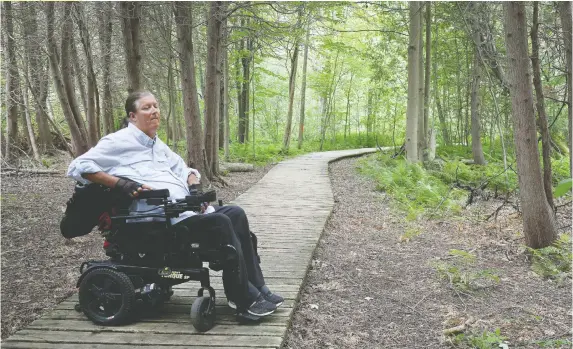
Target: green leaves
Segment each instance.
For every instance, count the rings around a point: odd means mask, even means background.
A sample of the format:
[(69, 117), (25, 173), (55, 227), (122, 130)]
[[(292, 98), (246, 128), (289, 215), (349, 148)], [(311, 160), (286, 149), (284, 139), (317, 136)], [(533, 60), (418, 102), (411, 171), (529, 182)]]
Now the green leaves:
[(562, 196), (570, 192), (573, 185), (573, 181), (572, 178), (567, 178), (569, 179), (562, 180), (557, 186), (554, 191), (554, 197), (557, 198)]

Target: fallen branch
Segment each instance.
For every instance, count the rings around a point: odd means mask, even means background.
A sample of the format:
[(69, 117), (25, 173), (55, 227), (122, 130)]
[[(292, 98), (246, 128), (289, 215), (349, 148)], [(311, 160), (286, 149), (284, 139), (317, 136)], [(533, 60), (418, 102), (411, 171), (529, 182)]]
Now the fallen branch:
[(444, 328), (443, 333), (446, 337), (447, 336), (463, 332), (472, 324), (476, 321), (475, 320), (474, 318), (470, 316), (463, 324), (451, 328), (445, 329)]
[(223, 171), (236, 172), (250, 172), (254, 171), (254, 166), (253, 164), (243, 163), (220, 163), (220, 167)]
[(10, 172), (21, 173), (40, 174), (61, 175), (63, 175), (63, 171), (57, 170), (37, 169), (27, 169), (23, 168), (23, 169), (19, 168), (3, 167), (2, 169), (2, 173)]

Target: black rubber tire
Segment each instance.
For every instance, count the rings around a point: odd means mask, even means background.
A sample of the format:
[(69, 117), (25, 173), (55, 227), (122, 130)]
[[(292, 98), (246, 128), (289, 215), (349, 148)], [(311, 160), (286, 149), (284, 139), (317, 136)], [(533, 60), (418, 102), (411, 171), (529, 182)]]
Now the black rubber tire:
[(191, 322), (197, 331), (201, 332), (205, 332), (211, 329), (214, 325), (216, 315), (214, 305), (210, 313), (206, 313), (210, 307), (212, 301), (210, 297), (197, 297), (193, 303), (191, 309)]
[(132, 315), (135, 303), (135, 293), (133, 285), (129, 277), (125, 274), (109, 268), (97, 268), (88, 272), (83, 279), (79, 288), (79, 300), (80, 306), (85, 315), (93, 322), (97, 324), (106, 326), (123, 324), (128, 322), (132, 319)]

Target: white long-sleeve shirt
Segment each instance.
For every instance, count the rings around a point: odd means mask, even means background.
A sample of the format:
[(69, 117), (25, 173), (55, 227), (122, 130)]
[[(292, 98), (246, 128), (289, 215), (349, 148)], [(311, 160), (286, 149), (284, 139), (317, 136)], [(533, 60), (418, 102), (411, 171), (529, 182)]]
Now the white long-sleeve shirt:
[[(68, 176), (84, 184), (91, 183), (81, 175), (87, 173), (94, 173), (102, 171), (114, 176), (128, 178), (136, 182), (147, 185), (154, 189), (168, 189), (170, 193), (170, 200), (183, 198), (189, 194), (187, 179), (192, 172), (200, 179), (198, 170), (187, 167), (183, 159), (156, 136), (152, 139), (130, 122), (128, 127), (103, 137), (96, 145), (87, 152), (73, 160), (68, 169)], [(130, 209), (134, 211), (142, 211), (149, 210), (154, 207), (146, 204), (145, 200), (136, 200)], [(171, 220), (173, 224), (196, 213), (188, 211)], [(158, 208), (154, 213), (160, 213), (163, 211)]]

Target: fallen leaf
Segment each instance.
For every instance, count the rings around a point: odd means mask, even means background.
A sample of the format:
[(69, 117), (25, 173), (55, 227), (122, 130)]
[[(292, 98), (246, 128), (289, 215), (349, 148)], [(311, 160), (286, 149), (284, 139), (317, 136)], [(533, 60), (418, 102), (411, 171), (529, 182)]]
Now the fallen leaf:
[(370, 297), (365, 297), (364, 299), (368, 301), (372, 300), (374, 298)]
[(316, 309), (316, 310), (320, 307), (316, 304), (310, 304), (309, 307), (310, 305), (310, 309)]

